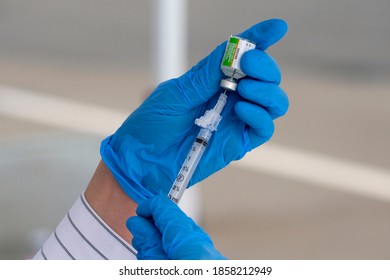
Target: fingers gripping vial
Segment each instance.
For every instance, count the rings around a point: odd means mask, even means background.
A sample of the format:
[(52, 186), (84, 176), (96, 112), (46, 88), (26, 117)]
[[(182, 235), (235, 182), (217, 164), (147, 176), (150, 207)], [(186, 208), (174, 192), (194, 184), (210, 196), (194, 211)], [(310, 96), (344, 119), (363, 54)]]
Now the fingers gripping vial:
[(191, 179), (212, 135), (213, 132), (217, 130), (218, 125), (222, 117), (221, 116), (222, 111), (227, 101), (227, 91), (236, 91), (237, 87), (237, 80), (245, 76), (240, 67), (240, 61), (242, 54), (249, 50), (253, 49), (257, 46), (248, 40), (235, 36), (230, 36), (225, 51), (221, 64), (221, 69), (226, 77), (220, 81), (220, 86), (224, 90), (219, 97), (216, 105), (211, 110), (207, 110), (203, 116), (195, 120), (195, 124), (201, 128), (172, 186), (168, 195), (169, 198), (177, 204), (180, 200)]

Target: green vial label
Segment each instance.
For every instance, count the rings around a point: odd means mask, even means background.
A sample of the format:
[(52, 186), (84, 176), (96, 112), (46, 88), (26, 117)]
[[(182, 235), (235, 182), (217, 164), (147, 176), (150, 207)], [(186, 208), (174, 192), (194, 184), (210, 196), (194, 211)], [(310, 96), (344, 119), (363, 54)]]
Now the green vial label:
[(231, 67), (233, 63), (235, 55), (239, 41), (239, 38), (234, 37), (230, 37), (229, 41), (228, 41), (227, 45), (222, 62), (222, 65), (229, 67)]

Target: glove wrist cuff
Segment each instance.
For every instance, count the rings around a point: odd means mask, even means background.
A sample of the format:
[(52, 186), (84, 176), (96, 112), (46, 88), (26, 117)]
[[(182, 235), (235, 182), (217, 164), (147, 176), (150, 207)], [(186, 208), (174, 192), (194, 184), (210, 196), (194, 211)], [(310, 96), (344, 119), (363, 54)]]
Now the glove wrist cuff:
[(116, 163), (122, 162), (118, 157), (118, 156), (112, 148), (110, 144), (113, 136), (109, 136), (101, 142), (100, 152), (102, 159), (111, 172), (115, 179), (121, 187), (126, 194), (138, 204), (141, 203), (147, 199), (152, 196), (152, 193), (145, 188), (140, 184), (136, 178), (131, 178), (125, 174), (127, 173)]

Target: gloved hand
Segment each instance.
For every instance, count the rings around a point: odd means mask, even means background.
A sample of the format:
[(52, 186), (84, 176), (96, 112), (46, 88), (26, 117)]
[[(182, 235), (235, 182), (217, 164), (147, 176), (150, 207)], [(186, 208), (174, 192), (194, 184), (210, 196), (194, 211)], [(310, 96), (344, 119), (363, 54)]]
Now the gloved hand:
[[(186, 73), (178, 78), (169, 80), (159, 85), (149, 97), (133, 112), (116, 132), (101, 143), (101, 154), (103, 160), (126, 193), (138, 203), (156, 194), (167, 194), (189, 150), (199, 131), (199, 127), (194, 124), (194, 120), (202, 115), (208, 109), (213, 108), (221, 91), (219, 83), (224, 76), (219, 66), (227, 43), (224, 42)], [(241, 69), (248, 75), (239, 81), (237, 92), (229, 93), (227, 103), (222, 113), (222, 119), (216, 131), (209, 142), (206, 150), (190, 182), (190, 186), (204, 179), (215, 172), (223, 168), (232, 161), (240, 159), (249, 151), (269, 140), (274, 130), (273, 120), (286, 113), (288, 106), (288, 98), (280, 86), (281, 76), (278, 65), (264, 50), (281, 39), (287, 31), (287, 23), (278, 19), (272, 19), (253, 26), (239, 35), (256, 43), (256, 49), (246, 52), (241, 58)]]
[(226, 259), (215, 248), (209, 236), (172, 201), (165, 196), (161, 195), (150, 198), (139, 205), (136, 211), (138, 216), (134, 216), (128, 219), (127, 226), (133, 236), (132, 244), (137, 251), (137, 259), (144, 260), (168, 259), (175, 260), (217, 260)]

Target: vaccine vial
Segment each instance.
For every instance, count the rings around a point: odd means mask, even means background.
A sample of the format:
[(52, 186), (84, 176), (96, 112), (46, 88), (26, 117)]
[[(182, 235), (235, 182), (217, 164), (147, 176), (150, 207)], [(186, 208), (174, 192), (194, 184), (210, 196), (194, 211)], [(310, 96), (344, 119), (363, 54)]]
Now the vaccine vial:
[(224, 74), (226, 78), (221, 80), (220, 85), (223, 89), (231, 91), (235, 91), (237, 87), (237, 80), (247, 75), (240, 69), (240, 60), (242, 56), (245, 52), (255, 48), (256, 44), (246, 39), (236, 36), (230, 36), (226, 46), (225, 52), (221, 64), (221, 69)]

